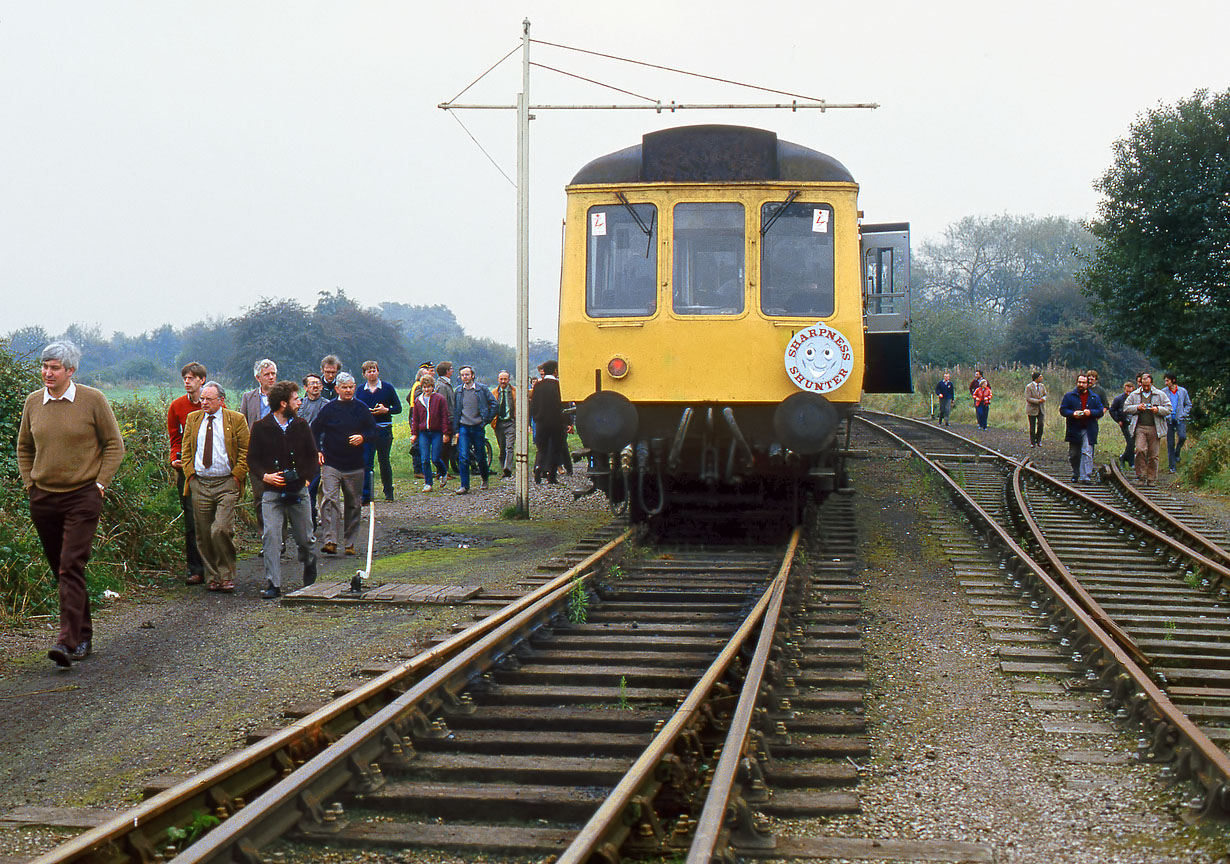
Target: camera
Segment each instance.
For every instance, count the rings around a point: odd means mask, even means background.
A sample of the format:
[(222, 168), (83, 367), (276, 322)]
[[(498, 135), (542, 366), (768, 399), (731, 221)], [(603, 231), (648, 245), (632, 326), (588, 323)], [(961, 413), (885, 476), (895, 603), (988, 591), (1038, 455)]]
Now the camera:
[(281, 472), (285, 484), (290, 485), (299, 482), (301, 478), (299, 472), (294, 467), (290, 467)]

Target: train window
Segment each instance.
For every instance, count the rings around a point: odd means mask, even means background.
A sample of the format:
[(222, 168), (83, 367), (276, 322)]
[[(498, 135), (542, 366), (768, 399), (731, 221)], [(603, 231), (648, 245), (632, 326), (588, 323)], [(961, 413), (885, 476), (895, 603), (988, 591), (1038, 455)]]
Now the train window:
[(825, 204), (769, 202), (761, 207), (762, 238), (761, 250), (761, 310), (763, 314), (773, 316), (821, 318), (831, 316), (834, 311), (834, 272), (833, 209)]
[(592, 317), (640, 317), (653, 315), (656, 311), (657, 293), (657, 208), (651, 204), (630, 204), (618, 203), (591, 207), (588, 212), (586, 313)]
[(678, 315), (731, 315), (743, 312), (745, 288), (745, 221), (743, 205), (736, 203), (679, 203), (673, 209), (674, 232), (673, 287), (673, 308)]

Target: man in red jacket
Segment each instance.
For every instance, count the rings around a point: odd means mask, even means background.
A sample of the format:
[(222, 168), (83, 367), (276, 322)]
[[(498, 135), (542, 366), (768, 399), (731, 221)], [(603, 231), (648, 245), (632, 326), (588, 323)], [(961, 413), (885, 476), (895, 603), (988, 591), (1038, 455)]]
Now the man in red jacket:
[(182, 440), (184, 427), (189, 414), (202, 408), (199, 392), (207, 377), (207, 367), (197, 362), (190, 362), (181, 368), (181, 373), (185, 394), (172, 401), (167, 411), (167, 425), (170, 444), (170, 464), (175, 468), (177, 487), (184, 519), (185, 539), (185, 550), (188, 573), (185, 581), (192, 586), (204, 582), (204, 565), (197, 545), (190, 493), (187, 487), (182, 460)]

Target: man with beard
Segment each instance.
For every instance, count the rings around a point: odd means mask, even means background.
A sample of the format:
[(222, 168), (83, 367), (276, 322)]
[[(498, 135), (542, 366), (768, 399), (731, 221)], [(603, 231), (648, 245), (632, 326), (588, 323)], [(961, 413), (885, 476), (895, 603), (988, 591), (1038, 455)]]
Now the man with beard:
[(1135, 468), (1138, 481), (1146, 486), (1156, 484), (1160, 450), (1159, 434), (1164, 427), (1164, 420), (1171, 412), (1171, 401), (1163, 391), (1152, 388), (1152, 373), (1144, 372), (1141, 377), (1141, 386), (1130, 394), (1125, 401), (1124, 412), (1130, 419), (1135, 447)]
[(317, 565), (306, 486), (319, 472), (318, 453), (311, 429), (304, 420), (296, 416), (300, 403), (297, 384), (292, 381), (276, 382), (268, 394), (270, 413), (252, 427), (248, 455), (250, 470), (261, 477), (264, 488), (261, 503), (264, 512), (263, 557), (266, 586), (261, 595), (263, 599), (275, 599), (281, 595), (280, 553), (281, 529), (284, 520), (289, 522), (291, 533), (298, 547), (298, 557), (303, 566), (303, 585), (308, 586), (316, 581)]
[(1066, 418), (1066, 430), (1065, 439), (1069, 444), (1069, 459), (1072, 469), (1072, 482), (1093, 482), (1093, 454), (1097, 438), (1097, 422), (1105, 410), (1098, 396), (1089, 390), (1088, 375), (1082, 374), (1077, 377), (1076, 388), (1065, 394), (1060, 405), (1060, 414)]

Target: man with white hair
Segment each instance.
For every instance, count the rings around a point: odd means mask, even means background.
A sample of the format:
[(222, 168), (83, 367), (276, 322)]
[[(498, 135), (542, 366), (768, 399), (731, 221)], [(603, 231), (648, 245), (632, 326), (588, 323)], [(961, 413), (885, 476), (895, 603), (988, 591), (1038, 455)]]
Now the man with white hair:
[(310, 427), (316, 441), (322, 468), (320, 516), (323, 538), (322, 552), (332, 555), (337, 553), (340, 543), (349, 555), (355, 554), (355, 544), (361, 521), (361, 496), (365, 470), (365, 443), (378, 435), (376, 424), (368, 407), (355, 398), (356, 383), (352, 374), (338, 373), (336, 381), (338, 399), (326, 404)]
[[(245, 417), (250, 432), (255, 423), (270, 413), (268, 398), (269, 391), (277, 381), (278, 368), (275, 362), (266, 357), (254, 363), (253, 372), (258, 386), (242, 394), (239, 412)], [(263, 535), (263, 517), (262, 500), (264, 485), (256, 471), (250, 471), (250, 479), (258, 527), (258, 531)]]
[(51, 570), (58, 583), (60, 618), (59, 634), (47, 657), (65, 669), (92, 654), (92, 624), (85, 572), (102, 507), (103, 494), (119, 469), (125, 450), (118, 423), (104, 395), (96, 389), (75, 383), (72, 379), (80, 360), (80, 350), (71, 342), (62, 339), (46, 346), (41, 353), (42, 388), (28, 395), (22, 411), (17, 442), (17, 461), (23, 484), (28, 494), (32, 519)]

